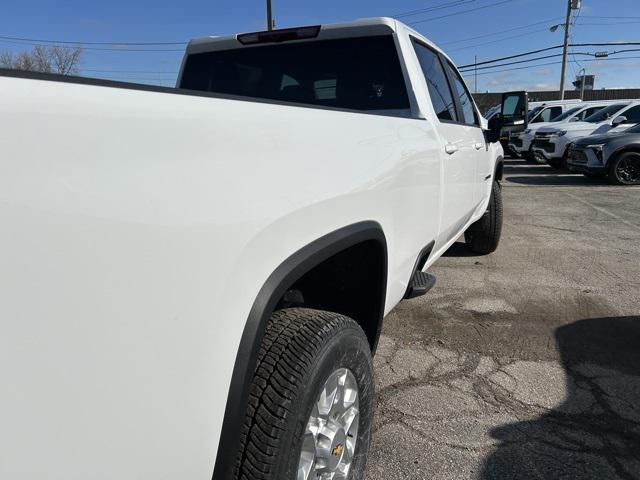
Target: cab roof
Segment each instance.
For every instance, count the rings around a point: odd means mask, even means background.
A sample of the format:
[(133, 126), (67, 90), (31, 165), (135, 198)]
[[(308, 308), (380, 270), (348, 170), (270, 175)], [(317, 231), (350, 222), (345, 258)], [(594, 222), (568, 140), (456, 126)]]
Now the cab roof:
[[(387, 17), (375, 17), (355, 20), (350, 22), (321, 25), (313, 27), (306, 26), (275, 30), (271, 32), (275, 34), (300, 30), (316, 28), (318, 33), (312, 37), (293, 39), (287, 39), (287, 42), (302, 42), (312, 40), (321, 40), (345, 38), (386, 35), (403, 31), (408, 33), (427, 43), (434, 48), (440, 51), (438, 47), (423, 36), (400, 21)], [(247, 45), (242, 43), (242, 38), (253, 34), (249, 33), (224, 36), (210, 36), (193, 39), (189, 43), (186, 50), (187, 55), (209, 52), (243, 48), (247, 46), (257, 46), (258, 42)], [(261, 45), (274, 45), (275, 41), (263, 41)], [(266, 34), (270, 32), (256, 32), (252, 35)]]

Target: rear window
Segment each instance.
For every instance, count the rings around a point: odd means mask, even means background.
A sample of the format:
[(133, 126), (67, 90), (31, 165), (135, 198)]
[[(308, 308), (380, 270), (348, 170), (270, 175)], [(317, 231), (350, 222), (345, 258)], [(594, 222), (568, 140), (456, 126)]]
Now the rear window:
[(598, 123), (607, 120), (616, 113), (620, 110), (627, 106), (627, 104), (613, 104), (584, 119), (584, 121), (594, 123)]
[(305, 42), (249, 47), (191, 55), (187, 60), (180, 84), (181, 88), (238, 96), (363, 111), (409, 115), (410, 105), (402, 71), (394, 41), (391, 36), (372, 37)]

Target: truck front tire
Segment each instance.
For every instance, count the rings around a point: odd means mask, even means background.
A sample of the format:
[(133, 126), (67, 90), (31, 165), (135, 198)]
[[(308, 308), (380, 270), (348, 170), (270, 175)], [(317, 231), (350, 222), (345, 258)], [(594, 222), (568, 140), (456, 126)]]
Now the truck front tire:
[(487, 210), (483, 216), (469, 227), (465, 233), (465, 241), (474, 253), (487, 254), (494, 252), (498, 247), (501, 235), (503, 216), (502, 189), (499, 182), (494, 181), (492, 187), (492, 191)]
[(373, 411), (373, 373), (370, 347), (364, 332), (354, 320), (338, 314), (303, 308), (292, 308), (277, 311), (272, 315), (260, 349), (244, 423), (241, 428), (241, 446), (236, 463), (236, 478), (243, 480), (314, 480), (323, 472), (328, 478), (356, 480), (362, 479), (369, 445)]

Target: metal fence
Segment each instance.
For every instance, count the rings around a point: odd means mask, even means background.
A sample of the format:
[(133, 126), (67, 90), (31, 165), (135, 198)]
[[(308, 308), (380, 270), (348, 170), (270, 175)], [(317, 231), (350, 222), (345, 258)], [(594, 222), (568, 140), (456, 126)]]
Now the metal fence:
[[(600, 89), (598, 90), (585, 90), (584, 95), (584, 100), (588, 101), (593, 100), (639, 99), (640, 99), (640, 89)], [(491, 107), (500, 103), (502, 97), (502, 93), (476, 93), (473, 96), (482, 114)], [(555, 100), (559, 99), (559, 91), (535, 91), (529, 93), (529, 101), (542, 101)], [(580, 91), (572, 90), (565, 91), (565, 99), (575, 99), (580, 98)]]

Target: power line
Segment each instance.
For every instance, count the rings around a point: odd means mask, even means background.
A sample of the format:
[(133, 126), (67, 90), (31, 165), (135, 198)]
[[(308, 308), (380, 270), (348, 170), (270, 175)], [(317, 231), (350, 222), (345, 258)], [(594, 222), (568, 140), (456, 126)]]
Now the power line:
[[(525, 63), (551, 58), (562, 56), (564, 54), (553, 54), (551, 55), (542, 56), (529, 59), (506, 63), (494, 65), (490, 65), (478, 68), (475, 68), (475, 63), (472, 67), (468, 67), (460, 71), (467, 72), (478, 70), (484, 70)], [(621, 53), (635, 52), (640, 51), (640, 49), (625, 49), (617, 51), (611, 52), (610, 51), (609, 55), (613, 55)], [(596, 54), (588, 52), (575, 52), (573, 51), (568, 53), (573, 56), (578, 55), (593, 57)]]
[[(553, 58), (563, 56), (561, 52), (560, 54), (555, 54), (537, 57), (529, 59), (512, 62), (494, 65), (490, 65), (478, 68), (468, 68), (464, 70), (466, 72), (476, 70), (484, 70), (506, 66), (514, 65), (518, 64), (527, 63), (544, 59)], [(583, 52), (572, 52), (569, 54), (576, 55), (593, 56), (593, 53)]]
[(479, 43), (468, 46), (451, 49), (447, 49), (447, 53), (459, 51), (472, 49), (481, 46), (492, 44), (499, 43), (506, 40), (528, 36), (536, 33), (547, 32), (548, 30), (546, 27), (545, 29), (541, 29), (528, 32), (521, 34), (504, 37), (497, 40)]
[[(129, 48), (121, 48), (81, 47), (83, 50), (92, 51), (104, 51), (127, 52), (179, 52), (184, 53), (184, 49), (151, 49)], [(4, 40), (0, 39), (0, 43), (18, 45), (25, 45), (47, 47), (53, 46), (53, 44), (46, 44), (33, 42)], [(78, 45), (75, 46), (63, 44), (65, 45), (58, 45), (59, 48), (70, 49), (78, 48)]]
[(409, 23), (412, 25), (433, 21), (458, 15), (464, 14), (484, 9), (492, 7), (497, 6), (515, 1), (516, 0), (503, 0), (501, 1), (462, 11), (425, 19)]
[(439, 45), (445, 45), (457, 43), (462, 43), (468, 41), (502, 34), (523, 29), (534, 26), (555, 21), (563, 17), (554, 17), (549, 19), (544, 20), (530, 24), (512, 28), (500, 31), (476, 36), (472, 37), (468, 37), (463, 39), (445, 42), (439, 42)]
[(454, 0), (445, 3), (426, 8), (420, 9), (397, 13), (390, 17), (397, 18), (402, 18), (415, 15), (426, 13), (443, 9), (455, 7), (467, 4), (476, 2), (476, 0)]
[(28, 42), (62, 44), (85, 45), (110, 45), (114, 46), (118, 45), (127, 46), (145, 46), (178, 45), (185, 45), (189, 42), (121, 42), (117, 41), (107, 42), (94, 42), (76, 41), (54, 40), (39, 39), (4, 36), (0, 36), (0, 39), (21, 41)]
[(559, 48), (562, 48), (562, 45), (558, 45), (545, 48), (521, 53), (489, 60), (477, 63), (470, 64), (464, 65), (457, 67), (460, 69), (471, 67), (475, 67), (479, 65), (483, 65), (500, 61), (507, 60), (544, 52)]
[[(535, 68), (545, 66), (558, 65), (563, 62), (557, 61), (555, 62), (549, 62), (540, 64), (517, 67), (499, 70), (478, 73), (477, 75), (482, 76), (495, 74), (505, 72)], [(640, 59), (640, 56), (630, 56), (632, 57), (610, 58), (599, 58), (589, 59), (583, 60), (583, 62), (618, 61), (636, 59)], [(468, 70), (460, 73), (464, 76), (470, 77), (476, 73), (472, 70)]]
[[(508, 56), (488, 60), (481, 62), (464, 65), (457, 67), (460, 69), (464, 69), (497, 62), (521, 57), (552, 50), (555, 49), (562, 48), (563, 44), (549, 47), (520, 53)], [(569, 47), (603, 46), (640, 46), (640, 42), (604, 42), (602, 43), (575, 43), (569, 44)]]

